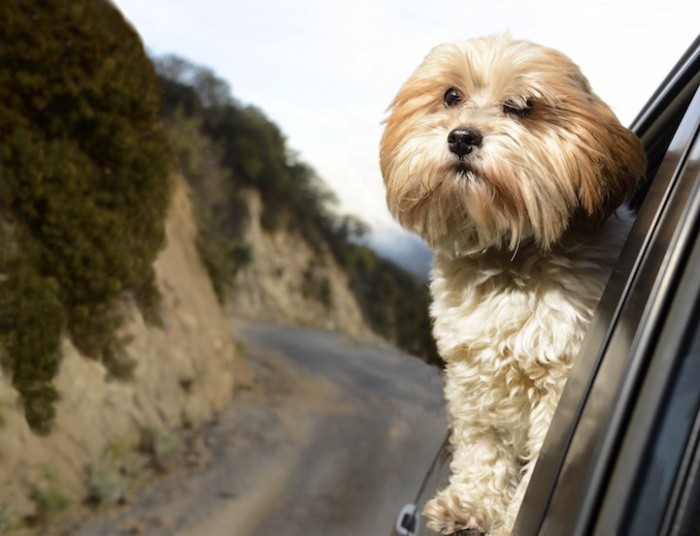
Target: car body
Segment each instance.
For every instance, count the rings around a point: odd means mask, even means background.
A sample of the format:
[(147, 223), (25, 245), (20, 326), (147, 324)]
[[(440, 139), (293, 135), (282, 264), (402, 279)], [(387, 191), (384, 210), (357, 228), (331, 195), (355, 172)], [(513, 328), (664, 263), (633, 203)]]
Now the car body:
[[(559, 403), (512, 533), (522, 535), (700, 534), (700, 300), (700, 89), (700, 35), (667, 77), (630, 127), (644, 143), (649, 163), (647, 178), (631, 202), (638, 215), (603, 295)], [(400, 512), (392, 533), (401, 536), (431, 535), (419, 511), (437, 490), (448, 483), (450, 455), (445, 442), (415, 499)]]

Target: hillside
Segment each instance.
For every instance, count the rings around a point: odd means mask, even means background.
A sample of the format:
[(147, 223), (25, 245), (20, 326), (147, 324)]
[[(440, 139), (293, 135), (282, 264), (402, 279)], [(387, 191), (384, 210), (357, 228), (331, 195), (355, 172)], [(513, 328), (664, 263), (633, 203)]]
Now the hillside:
[(30, 429), (23, 415), (20, 396), (6, 375), (0, 376), (0, 530), (24, 520), (36, 521), (87, 500), (98, 505), (109, 505), (124, 499), (133, 480), (149, 470), (150, 449), (143, 441), (173, 441), (172, 430), (209, 421), (230, 400), (236, 376), (236, 358), (227, 317), (218, 305), (215, 294), (195, 245), (196, 232), (186, 185), (178, 178), (165, 225), (166, 245), (158, 255), (154, 264), (155, 283), (161, 295), (162, 326), (150, 327), (134, 300), (125, 294), (116, 305), (123, 319), (117, 335), (126, 342), (120, 356), (134, 364), (129, 381), (115, 381), (107, 366), (82, 354), (67, 336), (60, 341), (61, 365), (53, 384), (61, 397), (55, 407), (55, 416), (50, 435), (38, 435)]
[(201, 226), (200, 246), (222, 300), (230, 302), (237, 315), (293, 322), (354, 332), (372, 331), (411, 353), (431, 362), (438, 360), (430, 332), (427, 290), (424, 283), (360, 243), (367, 232), (366, 225), (355, 217), (337, 214), (335, 197), (315, 171), (288, 147), (282, 131), (257, 108), (237, 102), (226, 83), (205, 67), (194, 65), (181, 58), (170, 56), (155, 61), (164, 90), (162, 116), (181, 167), (195, 194)]
[(320, 327), (352, 334), (365, 335), (372, 333), (350, 288), (348, 277), (336, 261), (328, 244), (320, 242), (312, 246), (295, 227), (293, 220), (282, 217), (280, 224), (273, 230), (265, 230), (262, 224), (264, 209), (260, 195), (256, 190), (248, 188), (240, 193), (247, 206), (248, 221), (240, 238), (250, 247), (251, 260), (237, 272), (235, 279), (235, 291), (231, 293), (230, 308), (237, 316), (278, 322)]
[(197, 232), (188, 187), (176, 169), (158, 114), (161, 90), (140, 38), (110, 2), (100, 0), (36, 2), (9, 0), (0, 3), (0, 316), (0, 531), (26, 523), (32, 525), (85, 500), (102, 505), (122, 501), (132, 480), (149, 471), (154, 458), (173, 437), (171, 430), (208, 421), (231, 397), (236, 376), (236, 355), (226, 314), (219, 303), (196, 244)]
[(128, 376), (130, 365), (120, 359), (114, 334), (120, 320), (111, 304), (128, 292), (146, 317), (157, 324), (159, 301), (152, 264), (164, 240), (163, 224), (169, 201), (171, 162), (166, 138), (157, 118), (160, 89), (139, 37), (109, 2), (26, 2), (11, 0), (0, 3), (0, 133), (0, 222), (2, 254), (0, 261), (0, 307), (3, 312), (0, 342), (6, 351), (3, 368), (20, 394), (29, 425), (40, 434), (49, 432), (58, 394), (52, 383), (60, 368), (60, 340), (66, 334), (83, 353), (107, 365), (115, 376)]
[(299, 159), (287, 145), (281, 130), (256, 108), (236, 102), (227, 85), (207, 70), (173, 57), (151, 62), (137, 33), (108, 0), (6, 1), (0, 3), (0, 214), (0, 529), (38, 523), (74, 504), (111, 505), (123, 501), (132, 481), (157, 466), (158, 458), (173, 445), (173, 430), (198, 426), (212, 418), (229, 401), (241, 369), (231, 334), (231, 315), (322, 327), (359, 335), (379, 336), (428, 361), (437, 360), (429, 328), (426, 285), (359, 243), (367, 230), (362, 221), (336, 213), (334, 196), (310, 166)]

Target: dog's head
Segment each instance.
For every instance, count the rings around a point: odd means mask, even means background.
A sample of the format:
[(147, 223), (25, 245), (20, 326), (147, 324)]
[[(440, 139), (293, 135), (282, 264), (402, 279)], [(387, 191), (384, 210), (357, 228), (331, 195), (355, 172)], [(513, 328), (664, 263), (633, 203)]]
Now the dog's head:
[(477, 252), (494, 246), (515, 249), (520, 241), (531, 240), (544, 249), (550, 248), (564, 233), (575, 214), (582, 213), (602, 222), (632, 191), (647, 167), (641, 142), (619, 122), (609, 107), (592, 92), (588, 82), (575, 64), (561, 53), (528, 42), (497, 36), (435, 47), (404, 85), (391, 104), (381, 145), (381, 165), (390, 211), (402, 225), (422, 236), (432, 248), (452, 256)]

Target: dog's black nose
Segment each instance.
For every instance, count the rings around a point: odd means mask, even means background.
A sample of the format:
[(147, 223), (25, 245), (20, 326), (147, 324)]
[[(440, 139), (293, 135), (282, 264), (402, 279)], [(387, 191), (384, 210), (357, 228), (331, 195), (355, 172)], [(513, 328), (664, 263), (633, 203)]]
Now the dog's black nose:
[(469, 128), (458, 128), (451, 131), (448, 136), (448, 144), (450, 151), (457, 155), (460, 158), (470, 153), (474, 147), (480, 147), (483, 140), (482, 134), (477, 130)]

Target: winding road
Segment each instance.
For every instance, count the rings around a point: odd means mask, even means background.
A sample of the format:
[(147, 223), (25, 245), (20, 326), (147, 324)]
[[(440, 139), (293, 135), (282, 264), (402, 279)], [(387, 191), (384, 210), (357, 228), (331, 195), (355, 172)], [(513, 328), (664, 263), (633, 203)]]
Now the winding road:
[(202, 439), (206, 455), (199, 467), (177, 473), (146, 486), (130, 505), (83, 523), (74, 533), (86, 536), (122, 534), (156, 534), (244, 536), (312, 536), (319, 535), (388, 536), (401, 505), (412, 500), (433, 457), (442, 443), (446, 428), (439, 371), (389, 347), (356, 341), (340, 333), (237, 320), (236, 337), (244, 343), (250, 378), (215, 422), (206, 429)]

